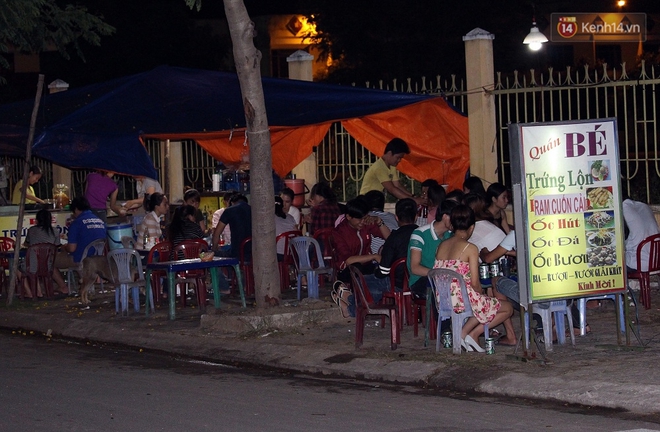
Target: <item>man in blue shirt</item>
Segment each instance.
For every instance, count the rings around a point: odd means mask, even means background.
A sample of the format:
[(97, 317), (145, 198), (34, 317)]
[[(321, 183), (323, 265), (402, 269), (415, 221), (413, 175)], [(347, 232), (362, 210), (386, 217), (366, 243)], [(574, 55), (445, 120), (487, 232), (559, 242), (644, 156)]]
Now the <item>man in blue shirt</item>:
[[(226, 225), (229, 225), (231, 236), (231, 247), (230, 256), (235, 257), (239, 256), (240, 243), (248, 237), (251, 237), (252, 233), (251, 218), (251, 209), (245, 196), (241, 194), (236, 194), (231, 198), (230, 205), (222, 214), (218, 223), (214, 231), (212, 241), (213, 249), (217, 250), (219, 246), (219, 238)], [(251, 246), (246, 252), (246, 256), (251, 256)]]
[[(55, 267), (58, 269), (67, 269), (75, 266), (81, 261), (84, 250), (89, 244), (96, 240), (106, 238), (106, 227), (103, 221), (93, 213), (91, 212), (89, 201), (83, 197), (77, 197), (72, 200), (70, 205), (74, 218), (68, 230), (68, 243), (62, 247), (55, 260)], [(62, 293), (67, 293), (62, 288), (66, 286), (60, 272), (54, 272), (54, 278)], [(91, 254), (95, 251), (91, 250), (87, 253)]]

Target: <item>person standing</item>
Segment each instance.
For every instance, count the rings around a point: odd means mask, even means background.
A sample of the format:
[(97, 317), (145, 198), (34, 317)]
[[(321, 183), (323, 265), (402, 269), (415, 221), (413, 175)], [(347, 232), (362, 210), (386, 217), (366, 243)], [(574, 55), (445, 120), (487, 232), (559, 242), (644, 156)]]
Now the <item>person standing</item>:
[(136, 184), (137, 198), (126, 202), (125, 206), (127, 210), (141, 210), (145, 204), (145, 196), (157, 193), (164, 194), (163, 189), (157, 180), (143, 176), (135, 176)]
[(126, 214), (126, 210), (122, 206), (117, 203), (118, 186), (112, 179), (114, 172), (100, 170), (88, 174), (86, 181), (86, 186), (84, 195), (90, 204), (92, 212), (105, 222), (107, 221), (107, 200), (110, 199), (109, 207), (117, 214), (122, 216)]
[(411, 198), (415, 200), (418, 205), (424, 204), (424, 199), (420, 197), (415, 197), (400, 184), (399, 179), (399, 175), (396, 167), (405, 156), (410, 153), (409, 147), (405, 141), (400, 138), (394, 138), (388, 142), (385, 148), (383, 156), (370, 166), (364, 176), (359, 195), (363, 195), (372, 190), (386, 191), (398, 199), (407, 198)]
[[(42, 176), (42, 170), (37, 166), (35, 165), (30, 167), (29, 174), (27, 180), (28, 185), (26, 190), (25, 199), (25, 204), (35, 204), (37, 203), (42, 204), (46, 203), (44, 201), (36, 196), (32, 185), (38, 182)], [(15, 185), (12, 197), (12, 204), (16, 205), (20, 204), (21, 193), (21, 189), (23, 185), (23, 182), (21, 178)]]

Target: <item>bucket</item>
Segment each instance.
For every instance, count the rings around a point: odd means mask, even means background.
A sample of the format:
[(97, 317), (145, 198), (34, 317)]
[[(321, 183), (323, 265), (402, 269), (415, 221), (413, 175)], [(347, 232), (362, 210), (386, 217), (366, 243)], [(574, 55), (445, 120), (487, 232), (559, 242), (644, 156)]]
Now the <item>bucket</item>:
[(309, 193), (309, 189), (306, 187), (304, 179), (284, 179), (285, 186), (293, 190), (294, 194), (294, 199), (292, 205), (299, 208), (305, 206), (305, 194)]
[(120, 223), (118, 224), (108, 224), (107, 228), (108, 246), (110, 250), (123, 248), (122, 237), (128, 237), (133, 238), (133, 225), (129, 223)]

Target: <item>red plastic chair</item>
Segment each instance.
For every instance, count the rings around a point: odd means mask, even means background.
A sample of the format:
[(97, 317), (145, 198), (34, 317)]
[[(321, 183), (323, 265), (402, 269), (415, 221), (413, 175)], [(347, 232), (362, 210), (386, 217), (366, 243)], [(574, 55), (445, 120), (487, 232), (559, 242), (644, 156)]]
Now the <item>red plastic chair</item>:
[[(640, 283), (640, 301), (647, 310), (651, 307), (650, 290), (650, 276), (660, 274), (660, 234), (656, 234), (645, 239), (637, 246), (637, 270), (627, 274), (628, 279), (638, 279)], [(642, 256), (644, 256), (648, 253), (648, 268), (642, 271)]]
[[(189, 270), (177, 274), (177, 282), (188, 283), (194, 280), (196, 288), (196, 295), (199, 309), (204, 311), (206, 304), (206, 270), (203, 269), (199, 270)], [(173, 248), (172, 255), (179, 260), (182, 255), (184, 259), (190, 259), (199, 258), (200, 254), (208, 251), (208, 244), (202, 239), (189, 239), (182, 242)], [(182, 290), (180, 297), (182, 306), (186, 307), (186, 293)]]
[[(367, 287), (366, 283), (362, 274), (358, 268), (354, 266), (349, 266), (352, 282), (352, 286), (355, 300), (356, 316), (355, 345), (358, 349), (363, 343), (363, 336), (366, 316), (371, 315), (389, 316), (391, 325), (390, 327), (391, 337), (391, 349), (395, 350), (400, 342), (400, 328), (398, 322), (396, 306), (392, 304), (374, 303), (373, 299)], [(384, 327), (384, 317), (381, 321), (381, 327)]]
[(251, 251), (252, 243), (252, 238), (251, 236), (244, 239), (241, 243), (239, 249), (239, 265), (240, 269), (243, 274), (244, 288), (246, 296), (254, 296), (255, 294), (253, 270), (251, 253), (247, 253), (248, 247)]
[(283, 240), (284, 244), (284, 253), (283, 260), (279, 262), (280, 282), (281, 291), (284, 291), (290, 288), (290, 279), (289, 270), (291, 266), (295, 266), (294, 258), (290, 252), (289, 244), (289, 240), (295, 237), (302, 236), (302, 232), (298, 230), (293, 230), (291, 231), (283, 232), (276, 237), (276, 244)]
[[(384, 293), (383, 297), (387, 299), (391, 299), (396, 306), (398, 315), (399, 327), (403, 327), (404, 317), (407, 325), (410, 325), (412, 317), (412, 294), (408, 285), (409, 274), (407, 268), (406, 256), (395, 261), (391, 266), (389, 275), (390, 283), (390, 291)], [(400, 270), (404, 272), (402, 286), (397, 286), (396, 281), (396, 275)]]
[[(28, 282), (32, 295), (33, 300), (37, 300), (37, 290), (39, 282), (43, 285), (45, 293), (44, 294), (47, 299), (54, 299), (53, 272), (55, 257), (57, 253), (57, 246), (50, 243), (39, 243), (28, 247), (26, 254), (26, 268), (25, 277), (27, 277)], [(33, 273), (30, 269), (36, 265), (36, 271)], [(23, 290), (21, 285), (20, 293), (22, 294)]]
[[(9, 270), (9, 259), (0, 259), (0, 283), (6, 293), (6, 285), (8, 281), (7, 276), (5, 272)], [(5, 251), (9, 251), (15, 249), (15, 242), (13, 238), (7, 237), (0, 237), (0, 250)]]
[[(147, 263), (160, 262), (169, 260), (171, 255), (173, 244), (169, 241), (165, 241), (158, 243), (151, 248), (147, 257)], [(159, 303), (161, 301), (162, 293), (162, 280), (167, 278), (167, 273), (163, 270), (153, 270), (151, 274), (151, 281), (153, 289), (152, 288), (155, 303)]]
[(317, 230), (312, 237), (317, 240), (321, 246), (324, 260), (327, 266), (333, 268), (333, 274), (335, 278), (339, 273), (339, 266), (335, 256), (335, 245), (333, 237), (334, 228), (326, 228)]
[(426, 312), (427, 300), (422, 298), (412, 298), (412, 308), (413, 330), (414, 337), (418, 337), (418, 326), (420, 318), (420, 310), (421, 312), (421, 320), (424, 326), (428, 326), (429, 332), (429, 340), (436, 340), (437, 336), (437, 317), (432, 313), (427, 318)]

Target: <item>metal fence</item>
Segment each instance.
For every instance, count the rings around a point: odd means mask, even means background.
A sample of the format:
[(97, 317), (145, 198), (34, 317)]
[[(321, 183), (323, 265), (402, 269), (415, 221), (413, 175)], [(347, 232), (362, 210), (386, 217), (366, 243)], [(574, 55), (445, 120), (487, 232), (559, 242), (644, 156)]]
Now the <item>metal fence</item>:
[[(617, 118), (623, 190), (633, 198), (652, 203), (660, 203), (660, 165), (658, 153), (658, 95), (655, 87), (660, 84), (659, 65), (649, 66), (642, 62), (639, 70), (634, 73), (626, 73), (625, 63), (621, 68), (609, 68), (605, 65), (596, 70), (587, 68), (556, 71), (550, 68), (545, 74), (532, 70), (525, 74), (516, 72), (510, 75), (497, 73), (494, 87), (491, 91), (495, 98), (497, 128), (495, 140), (498, 148), (498, 180), (510, 185), (510, 173), (508, 139), (508, 124), (591, 119), (612, 117)], [(378, 158), (362, 146), (336, 122), (316, 149), (319, 179), (330, 183), (342, 202), (357, 196), (364, 172)], [(404, 92), (440, 94), (461, 111), (467, 112), (467, 91), (463, 80), (453, 75), (446, 80), (438, 76), (431, 80), (422, 79), (418, 83), (409, 79), (402, 81), (367, 83), (365, 87)], [(201, 190), (211, 189), (211, 177), (216, 161), (193, 141), (183, 141), (184, 185)], [(44, 174), (41, 181), (34, 186), (38, 197), (52, 196), (52, 171), (50, 162), (34, 158), (33, 162), (41, 167)], [(5, 158), (11, 190), (22, 174), (22, 159)], [(163, 160), (160, 142), (149, 140), (147, 147), (162, 180)], [(119, 199), (134, 198), (135, 190), (133, 178), (121, 176)], [(73, 173), (73, 194), (82, 194), (87, 171), (80, 170)], [(403, 176), (402, 181), (414, 192), (419, 191), (419, 184)]]
[[(498, 150), (498, 180), (506, 185), (511, 183), (508, 135), (508, 124), (513, 123), (546, 122), (603, 118), (617, 118), (623, 191), (633, 198), (652, 203), (660, 203), (660, 168), (658, 146), (658, 95), (655, 88), (660, 82), (658, 65), (648, 66), (643, 62), (636, 73), (626, 73), (626, 65), (622, 64), (620, 68), (610, 68), (605, 64), (599, 69), (584, 68), (575, 70), (556, 71), (551, 68), (544, 74), (531, 70), (526, 74), (515, 72), (509, 76), (497, 72), (494, 87), (491, 91), (495, 99), (497, 130), (495, 140)], [(316, 149), (320, 179), (330, 182), (343, 200), (354, 197), (366, 169), (376, 157), (364, 149), (338, 125), (334, 125), (320, 146)], [(467, 96), (470, 91), (465, 89), (464, 81), (453, 76), (448, 80), (442, 80), (439, 76), (428, 82), (423, 78), (418, 84), (407, 80), (402, 84), (395, 81), (389, 86), (379, 82), (376, 87), (367, 83), (367, 87), (406, 92), (439, 94), (465, 113), (467, 109)], [(413, 190), (417, 187), (412, 181)]]
[(498, 72), (494, 92), (497, 112), (497, 129), (499, 179), (506, 184), (510, 183), (508, 136), (508, 124), (608, 118), (617, 118), (620, 158), (623, 190), (633, 198), (652, 203), (660, 203), (660, 172), (658, 160), (658, 98), (656, 87), (660, 82), (657, 76), (658, 66), (647, 66), (643, 61), (639, 70), (632, 76), (626, 73), (625, 62), (620, 69), (608, 68), (606, 64), (600, 70), (587, 68), (557, 72), (551, 69), (545, 74), (538, 74), (532, 69), (528, 75), (515, 74), (505, 78)]

